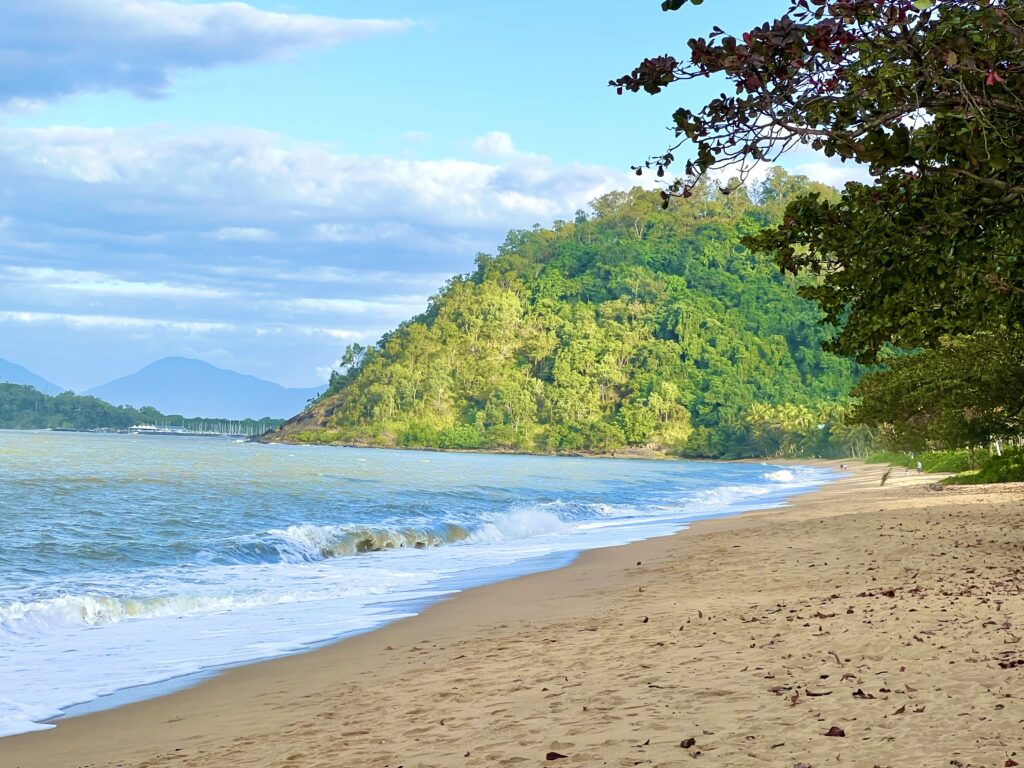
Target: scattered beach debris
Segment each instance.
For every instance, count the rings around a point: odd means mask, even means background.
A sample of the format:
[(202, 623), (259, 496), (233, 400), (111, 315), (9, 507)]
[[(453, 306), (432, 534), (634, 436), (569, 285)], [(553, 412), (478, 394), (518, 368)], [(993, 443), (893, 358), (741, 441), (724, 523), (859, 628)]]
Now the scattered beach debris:
[(695, 745), (696, 739), (691, 737), (684, 739), (680, 742), (680, 747), (687, 749)]
[(832, 726), (824, 735), (828, 737), (846, 737), (845, 731), (841, 728), (837, 726)]
[(546, 761), (552, 761), (569, 758), (568, 755), (553, 751), (551, 751), (546, 754)]

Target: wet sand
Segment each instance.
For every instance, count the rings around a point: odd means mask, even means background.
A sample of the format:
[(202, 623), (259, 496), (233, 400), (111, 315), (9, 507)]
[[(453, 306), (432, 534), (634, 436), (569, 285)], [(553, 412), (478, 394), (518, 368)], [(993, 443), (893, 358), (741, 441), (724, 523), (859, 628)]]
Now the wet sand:
[(1013, 766), (1024, 762), (1024, 485), (933, 490), (930, 477), (895, 473), (879, 488), (882, 467), (852, 464), (852, 476), (794, 501), (788, 508), (702, 522), (675, 536), (585, 553), (568, 568), (469, 590), (416, 616), (312, 652), (244, 667), (169, 696), (62, 721), (54, 730), (0, 739), (0, 767), (200, 766), (361, 767), (586, 765), (637, 766)]

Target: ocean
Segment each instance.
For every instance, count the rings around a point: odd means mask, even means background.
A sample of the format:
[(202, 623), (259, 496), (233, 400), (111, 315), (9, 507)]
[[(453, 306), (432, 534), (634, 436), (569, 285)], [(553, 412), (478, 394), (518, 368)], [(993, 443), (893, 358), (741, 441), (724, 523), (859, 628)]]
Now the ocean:
[(777, 506), (832, 479), (829, 469), (754, 464), (571, 458), (264, 445), (204, 438), (0, 431), (0, 736), (49, 727), (44, 720), (160, 693), (225, 667), (305, 650), (414, 613), (431, 601), (472, 586), (567, 564), (579, 551), (672, 534), (694, 520)]

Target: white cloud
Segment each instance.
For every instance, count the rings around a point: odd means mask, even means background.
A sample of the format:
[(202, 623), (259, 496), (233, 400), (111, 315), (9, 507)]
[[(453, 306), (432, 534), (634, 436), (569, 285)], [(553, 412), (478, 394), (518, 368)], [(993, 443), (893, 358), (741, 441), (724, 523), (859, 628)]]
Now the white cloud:
[[(326, 227), (312, 230), (318, 239), (356, 241), (407, 236), (420, 247), (422, 234), (416, 227), (504, 230), (570, 214), (601, 194), (633, 185), (634, 177), (611, 168), (579, 164), (557, 165), (544, 156), (516, 153), (494, 162), (449, 159), (422, 161), (384, 156), (344, 155), (318, 144), (291, 142), (275, 134), (250, 130), (209, 130), (199, 133), (176, 133), (161, 128), (115, 129), (57, 128), (0, 130), (0, 160), (25, 175), (68, 183), (80, 183), (102, 188), (89, 192), (120, 216), (180, 215), (184, 207), (201, 220), (215, 214), (225, 218), (245, 213), (278, 224), (316, 216)], [(395, 211), (401, 211), (402, 221), (394, 224)]]
[(788, 169), (793, 173), (805, 175), (812, 180), (838, 188), (842, 187), (847, 181), (856, 181), (869, 184), (873, 181), (865, 165), (861, 165), (854, 163), (841, 163), (837, 161), (817, 160), (810, 162), (805, 162), (793, 165), (787, 164)]
[[(848, 181), (871, 183), (872, 179), (865, 165), (827, 158), (822, 154), (805, 147), (797, 147), (780, 159), (778, 163), (757, 162), (749, 169), (746, 180), (749, 185), (766, 180), (773, 167), (780, 166), (790, 173), (806, 176), (810, 179), (839, 189)], [(712, 173), (711, 178), (720, 184), (737, 176), (739, 168), (735, 167), (725, 167)]]
[(328, 381), (332, 373), (336, 370), (340, 369), (342, 365), (342, 361), (340, 358), (333, 361), (333, 362), (325, 366), (317, 366), (315, 369), (316, 378), (321, 381)]
[(7, 279), (37, 289), (57, 291), (73, 291), (97, 295), (110, 295), (134, 297), (174, 297), (196, 299), (222, 299), (231, 297), (233, 293), (200, 285), (183, 285), (157, 281), (153, 282), (125, 280), (101, 272), (35, 267), (8, 266), (0, 268), (0, 273)]
[(280, 283), (296, 283), (325, 284), (377, 289), (379, 285), (400, 285), (435, 291), (451, 277), (451, 273), (433, 272), (404, 272), (324, 266), (307, 267), (298, 265), (290, 269), (280, 266), (252, 266), (247, 264), (243, 266), (214, 265), (207, 268), (210, 273), (232, 279), (242, 279)]
[(336, 45), (376, 35), (408, 30), (414, 23), (407, 19), (349, 19), (301, 14), (272, 13), (241, 2), (188, 3), (171, 0), (6, 0), (0, 34), (0, 102), (25, 110), (37, 102), (84, 91), (126, 90), (144, 97), (162, 96), (176, 71), (290, 55), (311, 47)]
[(290, 313), (307, 313), (329, 315), (337, 314), (356, 315), (372, 314), (380, 318), (405, 319), (424, 310), (428, 301), (426, 297), (414, 296), (383, 296), (373, 300), (350, 298), (300, 298), (276, 301), (274, 305), (278, 310)]
[[(83, 365), (99, 367), (99, 356), (157, 356), (176, 353), (206, 358), (208, 350), (232, 349), (259, 369), (264, 358), (302, 359), (305, 372), (336, 356), (350, 342), (371, 343), (399, 322), (423, 311), (428, 299), (453, 274), (471, 269), (475, 253), (495, 250), (509, 230), (568, 217), (603, 193), (631, 186), (636, 177), (603, 166), (555, 163), (551, 158), (519, 152), (497, 158), (451, 158), (426, 161), (392, 156), (360, 156), (258, 130), (220, 128), (185, 131), (166, 127), (98, 129), (65, 126), (31, 130), (0, 124), (0, 193), (8, 223), (0, 235), (0, 307), (7, 353), (31, 360), (37, 349), (63, 343), (72, 328), (81, 346), (94, 350)], [(263, 375), (285, 373), (269, 367)], [(31, 239), (39, 248), (23, 250)]]
[(338, 223), (321, 223), (314, 227), (312, 236), (314, 240), (323, 242), (344, 243), (365, 243), (390, 240), (413, 234), (412, 228), (406, 224), (398, 222), (377, 222), (370, 224)]
[(424, 131), (414, 131), (403, 132), (399, 137), (401, 141), (411, 144), (425, 144), (430, 143), (433, 139), (432, 134)]
[(276, 239), (274, 233), (267, 229), (254, 227), (222, 227), (210, 233), (210, 237), (216, 240), (227, 242), (233, 241), (246, 242), (270, 242)]
[(0, 311), (0, 324), (39, 325), (58, 325), (77, 330), (106, 330), (136, 332), (168, 331), (178, 335), (235, 334), (262, 336), (301, 337), (320, 336), (343, 341), (372, 341), (378, 337), (379, 333), (309, 324), (276, 323), (263, 325), (251, 325), (220, 322), (192, 321), (131, 316), (23, 311)]
[(345, 341), (365, 341), (378, 338), (379, 334), (369, 334), (345, 329), (318, 327), (310, 327), (306, 331), (311, 334), (320, 334), (335, 339)]
[(516, 149), (511, 135), (506, 132), (493, 131), (472, 141), (472, 150), (481, 156), (498, 158), (507, 157), (516, 153)]
[(123, 330), (141, 330), (160, 329), (183, 333), (205, 333), (232, 330), (234, 326), (224, 323), (187, 321), (104, 315), (16, 311), (0, 311), (0, 322), (32, 325), (41, 324), (56, 324), (78, 329), (90, 329), (101, 328)]

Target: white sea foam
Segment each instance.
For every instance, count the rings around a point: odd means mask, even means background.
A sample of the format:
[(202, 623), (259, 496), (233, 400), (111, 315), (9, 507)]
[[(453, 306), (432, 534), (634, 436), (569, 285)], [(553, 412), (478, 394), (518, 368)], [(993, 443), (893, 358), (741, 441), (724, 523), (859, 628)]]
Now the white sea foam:
[(212, 595), (193, 595), (185, 594), (137, 599), (92, 595), (69, 595), (29, 602), (15, 602), (0, 606), (0, 635), (31, 637), (66, 631), (76, 628), (94, 627), (126, 621), (167, 617), (180, 617), (256, 608), (263, 606), (322, 599), (323, 595), (310, 594), (280, 593), (270, 591), (245, 596), (232, 594)]
[(571, 530), (570, 525), (563, 521), (555, 512), (539, 507), (520, 509), (509, 513), (498, 515), (478, 527), (469, 537), (470, 542), (500, 542), (556, 534), (563, 534)]

